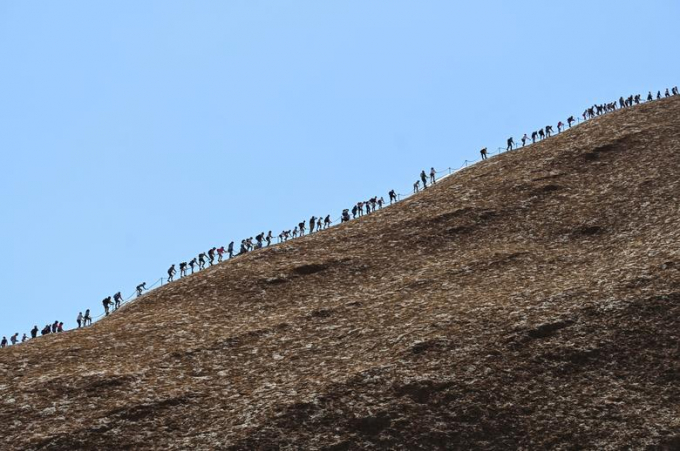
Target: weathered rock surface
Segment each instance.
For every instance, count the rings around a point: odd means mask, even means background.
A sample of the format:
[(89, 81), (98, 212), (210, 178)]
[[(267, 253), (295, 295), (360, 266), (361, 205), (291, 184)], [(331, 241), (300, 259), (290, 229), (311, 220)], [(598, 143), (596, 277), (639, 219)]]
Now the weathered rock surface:
[(436, 187), (363, 219), (227, 262), (154, 291), (88, 329), (46, 337), (0, 351), (0, 449), (464, 449), (680, 449), (680, 97), (675, 97), (599, 117), (528, 149), (503, 154), (441, 181)]

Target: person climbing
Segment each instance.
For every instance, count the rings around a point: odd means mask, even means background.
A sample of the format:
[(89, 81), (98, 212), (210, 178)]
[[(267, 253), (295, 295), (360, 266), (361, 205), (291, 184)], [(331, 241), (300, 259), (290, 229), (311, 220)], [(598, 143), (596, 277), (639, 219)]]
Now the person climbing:
[(41, 335), (51, 334), (51, 328), (49, 324), (47, 324), (41, 331)]
[(436, 182), (436, 172), (434, 168), (435, 167), (431, 167), (430, 174), (430, 182), (431, 184), (435, 184)]
[(309, 232), (311, 235), (314, 231), (316, 223), (316, 218), (317, 217), (313, 216), (309, 219)]
[(323, 228), (323, 219), (320, 215), (317, 220), (317, 231), (322, 230)]
[(537, 131), (533, 131), (531, 136), (532, 142), (532, 144), (536, 144), (535, 143), (537, 139), (538, 133)]
[(267, 234), (265, 238), (266, 243), (268, 248), (271, 244), (273, 237), (272, 231), (270, 230)]
[(353, 207), (351, 211), (352, 213), (352, 219), (356, 219), (358, 209), (356, 205), (354, 206)]
[(232, 257), (233, 259), (234, 245), (234, 241), (231, 241), (228, 246), (227, 248), (227, 252), (229, 255), (230, 260)]
[(665, 90), (665, 96), (666, 98), (670, 97), (669, 89), (667, 87)]
[(678, 87), (676, 86), (672, 88), (672, 94), (675, 95), (680, 95), (680, 92), (678, 91)]
[(215, 246), (208, 251), (209, 266), (213, 266), (215, 259), (215, 254), (217, 249)]
[(530, 139), (528, 135), (525, 133), (522, 137), (521, 139), (522, 143), (522, 147), (525, 147), (527, 141)]
[(12, 344), (12, 345), (16, 345), (18, 341), (18, 332), (11, 336), (10, 340)]
[(0, 347), (3, 348), (7, 347), (8, 345), (8, 341), (6, 337), (4, 335), (2, 339), (0, 342)]
[(64, 326), (63, 322), (59, 322), (57, 326), (57, 332), (60, 333), (64, 331), (63, 328), (63, 324)]
[(619, 105), (622, 109), (626, 107), (626, 104), (624, 98), (621, 96), (619, 99)]
[(147, 289), (146, 286), (146, 282), (140, 284), (136, 287), (137, 297), (139, 297), (141, 296), (143, 291)]
[(564, 125), (560, 120), (557, 125), (558, 130), (558, 134), (561, 133), (561, 132), (564, 127)]
[(170, 268), (167, 270), (168, 278), (167, 282), (172, 282), (175, 274), (176, 274), (175, 264), (172, 264)]
[(661, 91), (657, 91), (656, 99), (659, 100), (661, 99)]
[(413, 186), (413, 191), (414, 193), (418, 193), (420, 189), (420, 181), (416, 181)]
[(198, 262), (199, 270), (203, 270), (205, 268), (206, 258), (206, 254), (204, 253), (200, 253), (198, 256)]
[[(84, 326), (87, 326), (92, 324), (92, 320), (89, 309), (86, 309), (83, 320), (84, 320)], [(37, 326), (35, 326), (36, 328), (36, 333), (37, 331)]]
[(108, 316), (109, 314), (110, 297), (109, 297), (102, 299), (103, 308), (104, 306), (105, 315)]
[(341, 216), (341, 222), (348, 222), (350, 219), (349, 215), (349, 211), (348, 209), (344, 209)]
[(423, 186), (423, 190), (427, 188), (427, 176), (424, 170), (422, 170), (420, 174), (420, 178), (422, 182)]
[(306, 223), (303, 219), (298, 225), (299, 229), (299, 236), (301, 237), (305, 235), (306, 225)]
[(38, 333), (39, 329), (37, 325), (34, 325), (34, 328), (30, 330), (31, 336), (31, 338), (36, 338)]
[(391, 206), (393, 202), (397, 202), (397, 196), (395, 190), (391, 189), (388, 194), (390, 203)]
[(567, 119), (569, 128), (571, 128), (573, 122), (575, 122), (575, 120), (574, 116), (571, 116)]
[(113, 301), (114, 299), (114, 308), (117, 310), (121, 305), (123, 301), (123, 298), (121, 292), (116, 292), (118, 293), (114, 294)]
[(538, 133), (540, 138), (540, 140), (546, 139), (545, 138), (545, 134), (543, 129), (539, 129)]
[(188, 264), (191, 269), (191, 274), (195, 273), (194, 272), (194, 268), (197, 264), (197, 262), (196, 258), (193, 258)]
[(297, 238), (298, 234), (298, 228), (299, 227), (295, 226), (292, 232), (292, 239)]
[(653, 96), (651, 91), (648, 92), (647, 101), (651, 101), (653, 100)]
[(324, 228), (328, 228), (331, 224), (332, 222), (330, 214), (329, 216), (328, 214), (324, 220)]
[(187, 262), (182, 262), (179, 264), (180, 274), (180, 278), (182, 278), (186, 276), (187, 274), (187, 266), (188, 266)]
[(26, 334), (25, 332), (22, 337), (21, 342), (22, 343), (26, 342), (28, 339), (27, 335)]
[(545, 132), (547, 137), (550, 137), (552, 135), (553, 129), (551, 125), (547, 125), (545, 128)]
[(82, 326), (83, 316), (81, 311), (78, 315), (76, 321), (78, 326), (76, 327), (81, 328)]
[(256, 248), (257, 249), (259, 249), (263, 247), (264, 233), (265, 232), (263, 232), (255, 236), (255, 238), (257, 243)]
[(226, 251), (224, 247), (225, 246), (222, 246), (216, 250), (218, 255), (218, 263), (223, 261), (223, 256)]
[(508, 138), (507, 143), (506, 151), (509, 151), (513, 149), (515, 143), (513, 137), (509, 137), (511, 138)]
[(487, 148), (485, 147), (480, 150), (481, 159), (484, 160), (488, 159), (487, 158)]
[(377, 201), (378, 209), (382, 209), (383, 206), (385, 202), (384, 201), (383, 197), (381, 196)]

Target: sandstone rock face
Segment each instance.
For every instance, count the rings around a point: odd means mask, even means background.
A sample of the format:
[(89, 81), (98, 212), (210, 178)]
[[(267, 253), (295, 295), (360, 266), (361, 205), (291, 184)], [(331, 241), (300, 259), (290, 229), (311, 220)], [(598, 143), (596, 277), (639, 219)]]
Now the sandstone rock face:
[(438, 182), (436, 186), (384, 210), (322, 232), (238, 258), (157, 289), (87, 329), (43, 337), (0, 351), (0, 449), (249, 449), (679, 449), (680, 436), (680, 96), (601, 116), (532, 147), (494, 157)]

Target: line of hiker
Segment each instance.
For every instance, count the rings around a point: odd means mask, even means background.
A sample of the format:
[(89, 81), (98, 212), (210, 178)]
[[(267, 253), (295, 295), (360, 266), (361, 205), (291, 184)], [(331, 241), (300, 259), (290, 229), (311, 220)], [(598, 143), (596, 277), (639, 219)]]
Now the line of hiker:
[[(638, 94), (628, 96), (627, 98), (621, 97), (616, 101), (600, 104), (596, 104), (585, 109), (581, 116), (586, 121), (595, 117), (622, 109), (638, 105), (642, 102), (642, 95)], [(537, 142), (548, 138), (552, 136), (554, 132), (552, 125), (547, 125), (543, 128), (532, 132), (530, 136), (526, 133), (521, 138), (521, 148), (526, 146), (530, 140), (532, 145)], [(566, 125), (561, 120), (557, 124), (557, 134), (561, 133), (566, 127), (570, 128), (577, 120), (573, 115), (568, 117)], [(515, 141), (513, 137), (509, 137), (506, 142), (506, 152), (520, 147)], [(671, 89), (666, 88), (663, 98), (667, 98), (673, 95), (680, 95), (677, 85)], [(480, 150), (481, 159), (484, 160), (488, 158), (488, 151), (486, 147)], [(647, 102), (655, 100), (651, 90), (646, 97)], [(657, 91), (656, 96), (656, 100), (662, 99), (661, 91)]]
[(47, 324), (40, 330), (36, 324), (30, 332), (30, 338), (24, 333), (21, 339), (18, 338), (19, 334), (18, 332), (12, 335), (8, 341), (5, 335), (0, 342), (0, 348), (4, 348), (8, 346), (15, 345), (19, 343), (23, 343), (30, 339), (38, 337), (37, 336), (40, 331), (40, 335), (46, 335), (52, 333), (59, 333), (64, 332), (64, 323), (58, 320), (51, 324)]
[[(263, 232), (253, 237), (242, 240), (239, 251), (235, 254), (234, 241), (230, 242), (226, 247), (214, 247), (187, 262), (178, 263), (180, 278), (184, 277), (223, 261), (225, 257), (229, 259), (265, 247), (270, 247), (274, 238), (271, 229), (267, 234)], [(332, 224), (331, 215), (323, 217), (312, 216), (309, 220), (304, 220), (292, 229), (282, 231), (278, 236), (279, 243), (329, 228)], [(582, 113), (583, 121), (614, 111), (638, 105), (642, 102), (642, 96), (638, 94), (626, 98), (620, 97), (617, 101), (591, 106)], [(342, 210), (340, 222), (343, 223), (369, 214), (381, 209), (385, 204), (383, 197), (376, 196), (366, 201), (360, 201), (351, 208)], [(437, 171), (431, 167), (429, 174), (423, 169), (413, 186), (413, 193), (417, 193), (435, 184)], [(552, 125), (548, 125), (543, 128), (532, 132), (530, 136), (525, 133), (521, 139), (524, 148), (531, 139), (531, 144), (551, 137), (554, 132)], [(105, 316), (120, 308), (124, 302), (121, 292), (117, 293), (102, 300)], [(52, 324), (47, 324), (41, 331), (36, 325), (30, 332), (31, 338), (36, 338), (38, 334), (45, 335), (64, 331), (64, 322), (56, 321)], [(647, 102), (680, 95), (678, 87), (666, 88), (663, 95), (658, 90), (655, 97), (650, 90), (646, 98)], [(93, 319), (88, 308), (84, 314), (80, 311), (75, 321), (78, 328), (90, 326)], [(20, 340), (18, 332), (9, 338), (3, 337), (0, 344), (2, 348), (29, 340), (25, 332)], [(566, 124), (560, 121), (556, 124), (558, 134), (567, 128), (571, 128), (577, 121), (574, 116), (568, 116)], [(178, 270), (173, 263), (167, 271), (167, 282), (173, 282)], [(137, 297), (154, 287), (147, 288), (145, 282), (136, 286), (135, 291)], [(399, 201), (397, 192), (391, 189), (388, 193), (389, 205)], [(518, 148), (512, 136), (507, 141), (506, 151)], [(488, 150), (485, 146), (480, 152), (482, 161), (488, 159)]]

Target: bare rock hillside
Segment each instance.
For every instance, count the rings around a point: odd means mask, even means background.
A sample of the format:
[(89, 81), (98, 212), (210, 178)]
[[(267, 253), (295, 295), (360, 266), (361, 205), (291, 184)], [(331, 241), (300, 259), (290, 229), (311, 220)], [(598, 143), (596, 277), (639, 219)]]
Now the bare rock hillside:
[(157, 289), (90, 328), (43, 337), (0, 351), (0, 449), (72, 450), (77, 449), (330, 449), (680, 449), (680, 96), (601, 116), (526, 149), (502, 154), (440, 181), (436, 186), (382, 211), (307, 237), (251, 253)]

